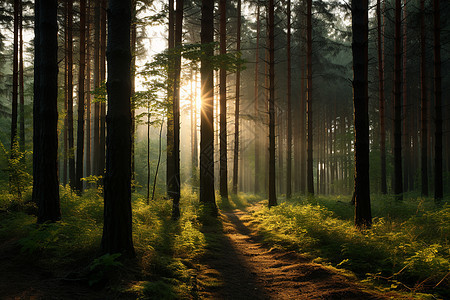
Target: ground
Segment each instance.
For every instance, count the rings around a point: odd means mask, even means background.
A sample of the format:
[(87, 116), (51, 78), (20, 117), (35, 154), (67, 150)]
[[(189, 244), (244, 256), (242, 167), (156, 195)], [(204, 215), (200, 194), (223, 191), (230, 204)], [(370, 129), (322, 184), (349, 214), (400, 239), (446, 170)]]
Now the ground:
[[(215, 234), (205, 235), (213, 238), (208, 241), (207, 251), (195, 264), (196, 273), (192, 283), (192, 298), (209, 299), (381, 299), (402, 298), (396, 294), (383, 294), (360, 284), (356, 278), (336, 269), (314, 263), (296, 253), (268, 247), (263, 242), (256, 229), (255, 222), (250, 212), (244, 209), (236, 209), (220, 213), (219, 226), (203, 226), (202, 231), (214, 231)], [(0, 245), (0, 299), (133, 299), (138, 296), (128, 293), (122, 293), (110, 288), (97, 287), (91, 288), (86, 283), (71, 276), (70, 266), (56, 268), (37, 266), (32, 256), (24, 260), (22, 255), (16, 255), (20, 249), (15, 240), (9, 240)], [(139, 272), (132, 271), (120, 280), (139, 280)], [(79, 261), (78, 265), (87, 265), (88, 261)], [(258, 209), (257, 205), (248, 209)]]

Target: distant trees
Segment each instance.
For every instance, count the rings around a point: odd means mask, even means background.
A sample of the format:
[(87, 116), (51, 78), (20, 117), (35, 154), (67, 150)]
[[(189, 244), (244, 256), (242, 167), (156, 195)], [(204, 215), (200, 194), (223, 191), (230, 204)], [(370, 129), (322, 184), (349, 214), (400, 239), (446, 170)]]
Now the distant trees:
[(102, 240), (102, 252), (107, 253), (121, 253), (126, 256), (134, 256), (134, 251), (132, 239), (131, 183), (131, 80), (130, 76), (131, 68), (130, 30), (131, 20), (131, 1), (109, 0), (108, 13), (108, 46), (107, 53), (108, 69), (107, 90), (108, 94), (107, 135), (107, 150), (106, 171), (104, 181), (104, 224)]
[(38, 206), (38, 212), (37, 223), (43, 223), (49, 221), (54, 222), (61, 219), (57, 157), (58, 142), (57, 137), (57, 123), (58, 119), (57, 104), (57, 97), (58, 89), (57, 78), (58, 70), (57, 51), (58, 47), (57, 40), (57, 0), (35, 0), (35, 52), (34, 63), (35, 71), (33, 117), (33, 200)]

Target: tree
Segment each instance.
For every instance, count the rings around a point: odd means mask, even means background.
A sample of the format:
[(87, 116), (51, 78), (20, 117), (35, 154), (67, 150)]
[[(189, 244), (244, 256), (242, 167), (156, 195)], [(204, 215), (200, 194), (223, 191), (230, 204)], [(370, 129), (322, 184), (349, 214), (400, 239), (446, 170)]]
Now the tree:
[(368, 104), (368, 0), (352, 0), (352, 31), (353, 35), (352, 40), (353, 68), (354, 77), (353, 80), (354, 122), (355, 130), (355, 175), (354, 179), (355, 217), (355, 225), (359, 228), (370, 228), (372, 223), (371, 216), (370, 200), (369, 161), (369, 127)]
[(131, 1), (109, 0), (108, 15), (108, 45), (107, 54), (108, 68), (107, 91), (108, 95), (107, 138), (106, 171), (104, 181), (104, 223), (102, 241), (102, 253), (121, 253), (125, 256), (134, 256), (134, 251), (132, 237), (131, 183), (131, 81), (130, 77), (131, 69), (130, 29), (131, 21)]
[[(239, 158), (239, 130), (240, 126), (239, 122), (240, 106), (240, 85), (241, 77), (240, 66), (238, 66), (236, 74), (235, 101), (235, 122), (234, 145), (233, 170), (233, 193), (237, 195), (238, 189), (238, 180)], [(237, 5), (237, 34), (236, 41), (237, 45), (236, 50), (239, 56), (241, 49), (241, 0), (238, 0)], [(226, 105), (225, 108), (226, 111)]]
[(312, 102), (312, 0), (306, 0), (307, 4), (306, 23), (306, 41), (307, 47), (306, 51), (307, 77), (306, 106), (307, 122), (307, 166), (306, 170), (307, 174), (307, 193), (310, 195), (314, 195), (313, 163), (313, 141)]
[(67, 70), (68, 81), (67, 90), (68, 99), (67, 104), (67, 113), (68, 147), (69, 176), (69, 183), (71, 188), (75, 188), (76, 184), (75, 173), (75, 165), (74, 142), (73, 113), (73, 0), (67, 0), (67, 46), (66, 53), (68, 61)]
[(174, 85), (173, 104), (172, 108), (173, 110), (173, 146), (173, 171), (174, 173), (169, 186), (170, 195), (173, 199), (172, 219), (177, 220), (180, 216), (180, 210), (179, 206), (180, 198), (180, 93), (181, 71), (181, 60), (182, 38), (183, 8), (184, 4), (184, 0), (177, 0), (176, 3), (175, 37), (174, 45), (175, 45), (174, 79), (173, 81)]
[(402, 131), (401, 127), (402, 123), (401, 112), (402, 112), (401, 93), (402, 76), (401, 64), (402, 60), (401, 37), (401, 15), (402, 7), (401, 0), (395, 0), (395, 22), (394, 45), (394, 118), (394, 189), (394, 193), (397, 200), (401, 201), (403, 198), (402, 171)]
[(217, 209), (215, 201), (214, 184), (214, 150), (213, 105), (214, 95), (213, 66), (211, 60), (213, 54), (214, 44), (213, 46), (214, 37), (213, 18), (214, 0), (202, 0), (202, 5), (201, 10), (202, 14), (201, 23), (201, 42), (203, 49), (203, 54), (201, 57), (201, 65), (200, 69), (201, 77), (201, 97), (202, 101), (201, 110), (201, 122), (200, 161), (200, 202), (208, 206), (213, 215), (217, 215)]
[(260, 33), (260, 6), (258, 2), (257, 6), (256, 25), (256, 40), (255, 63), (255, 81), (254, 85), (255, 119), (255, 164), (255, 194), (259, 194), (260, 190), (260, 141), (259, 118), (259, 57), (259, 51), (260, 43), (259, 45)]
[(381, 7), (380, 0), (377, 0), (376, 12), (377, 16), (377, 41), (378, 59), (379, 93), (379, 100), (380, 122), (380, 148), (381, 170), (381, 190), (382, 194), (387, 194), (386, 175), (386, 148), (385, 143), (386, 139), (385, 126), (385, 106), (384, 83), (384, 52), (383, 54), (384, 45), (382, 37), (381, 11)]
[(425, 20), (425, 0), (420, 0), (420, 38), (421, 60), (420, 70), (421, 100), (421, 169), (421, 192), (422, 196), (428, 196), (428, 125), (428, 102), (427, 95), (426, 64), (426, 43)]
[(286, 198), (290, 200), (292, 193), (292, 185), (291, 181), (292, 171), (291, 172), (292, 164), (292, 122), (291, 99), (291, 15), (291, 4), (290, 0), (288, 0), (287, 3), (287, 65), (287, 164), (286, 191)]
[[(227, 109), (227, 92), (226, 94), (227, 86), (227, 70), (224, 62), (222, 62), (219, 72), (220, 116), (219, 115), (220, 123), (220, 152), (219, 179), (220, 195), (223, 201), (228, 201), (228, 183), (227, 176), (228, 178), (227, 165), (227, 125), (226, 127), (227, 117), (226, 111)], [(219, 30), (220, 34), (220, 54), (226, 56), (226, 0), (219, 0), (220, 26)], [(233, 193), (235, 183), (234, 178), (235, 170), (233, 170)], [(235, 126), (239, 127), (238, 122)]]
[(20, 133), (19, 139), (20, 151), (23, 152), (25, 151), (25, 114), (24, 91), (24, 70), (23, 47), (23, 8), (22, 1), (19, 1), (19, 60), (19, 99), (20, 111), (19, 115)]
[(269, 60), (269, 107), (268, 111), (269, 119), (269, 189), (269, 198), (268, 202), (269, 207), (276, 206), (277, 204), (275, 185), (275, 52), (274, 29), (275, 25), (274, 20), (274, 0), (269, 0), (268, 5), (268, 38), (269, 46), (268, 50)]
[(434, 184), (435, 188), (434, 200), (438, 203), (443, 199), (443, 185), (442, 152), (442, 89), (441, 84), (442, 80), (441, 73), (440, 33), (441, 29), (440, 18), (440, 0), (433, 0), (433, 16), (434, 54), (434, 86), (435, 108), (435, 180)]
[(76, 172), (75, 187), (78, 192), (81, 193), (83, 189), (83, 183), (81, 179), (83, 176), (83, 166), (84, 162), (83, 158), (84, 150), (84, 123), (85, 101), (85, 58), (85, 50), (86, 46), (85, 42), (86, 32), (85, 30), (86, 26), (86, 0), (80, 0), (80, 51), (79, 66), (78, 89), (78, 115), (77, 138), (77, 149)]
[(57, 151), (58, 147), (57, 130), (58, 113), (57, 110), (57, 97), (58, 89), (57, 78), (58, 70), (57, 51), (58, 47), (57, 40), (57, 0), (45, 0), (47, 1), (35, 0), (35, 51), (34, 66), (35, 72), (33, 114), (34, 133), (33, 138), (33, 201), (38, 205), (38, 212), (37, 223), (43, 223), (48, 221), (53, 222), (61, 219), (59, 192), (59, 185), (57, 163)]
[[(18, 68), (19, 64), (18, 60), (19, 36), (19, 20), (20, 0), (14, 0), (14, 27), (13, 50), (13, 76), (12, 99), (11, 127), (11, 138), (10, 136), (11, 144), (11, 148), (13, 150), (14, 144), (17, 140), (17, 130), (18, 108), (18, 86), (19, 72)], [(11, 151), (11, 155), (13, 155), (13, 151)]]

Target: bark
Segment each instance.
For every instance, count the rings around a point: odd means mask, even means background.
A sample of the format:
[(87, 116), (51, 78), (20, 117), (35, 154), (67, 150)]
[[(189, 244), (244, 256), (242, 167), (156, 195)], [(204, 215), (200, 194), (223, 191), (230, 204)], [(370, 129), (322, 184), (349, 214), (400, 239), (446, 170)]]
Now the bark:
[[(94, 89), (97, 90), (100, 86), (100, 1), (95, 1), (94, 18), (94, 68), (93, 72), (94, 80)], [(100, 159), (99, 155), (100, 155), (99, 143), (100, 139), (100, 129), (99, 125), (100, 113), (100, 104), (97, 100), (94, 105), (93, 138), (92, 149), (93, 147), (93, 174), (97, 176), (101, 175), (99, 165)]]
[[(18, 112), (18, 89), (19, 69), (18, 71), (19, 64), (18, 60), (19, 36), (19, 20), (20, 0), (14, 0), (14, 20), (13, 55), (13, 75), (12, 98), (12, 103), (11, 126), (11, 131), (10, 142), (11, 150), (13, 149), (14, 145), (17, 141), (17, 134)], [(14, 151), (11, 151), (11, 158), (14, 158)]]
[(377, 38), (378, 46), (377, 44), (378, 56), (378, 65), (379, 87), (379, 100), (380, 122), (380, 148), (381, 170), (381, 194), (387, 194), (386, 173), (386, 143), (385, 120), (385, 106), (384, 83), (384, 40), (382, 37), (381, 9), (380, 4), (380, 0), (377, 0), (377, 5), (376, 9), (377, 17)]
[(307, 0), (307, 27), (306, 25), (307, 33), (307, 50), (306, 54), (307, 60), (307, 95), (306, 102), (307, 106), (306, 110), (307, 114), (307, 193), (310, 195), (314, 195), (314, 189), (313, 166), (313, 131), (312, 96), (312, 0)]
[(287, 159), (286, 170), (287, 174), (286, 181), (286, 198), (290, 200), (292, 193), (292, 177), (291, 179), (292, 171), (292, 127), (291, 94), (291, 15), (291, 4), (290, 0), (288, 0), (287, 5), (287, 90), (287, 142)]
[(24, 71), (23, 48), (23, 10), (22, 1), (20, 0), (19, 7), (19, 103), (20, 107), (19, 118), (20, 134), (19, 139), (20, 151), (23, 152), (25, 151), (25, 110), (24, 105), (25, 107), (24, 100)]
[[(167, 118), (168, 116), (167, 125), (167, 143), (166, 150), (167, 154), (166, 167), (166, 177), (167, 193), (170, 198), (171, 192), (171, 182), (174, 178), (174, 131), (173, 109), (174, 93), (174, 71), (173, 60), (171, 56), (169, 59), (169, 65), (168, 74), (169, 78), (168, 95), (168, 109)], [(173, 55), (175, 38), (174, 39), (175, 32), (174, 17), (174, 0), (169, 0), (169, 14), (168, 43), (168, 47), (169, 55)]]
[(275, 138), (275, 60), (274, 62), (275, 56), (275, 44), (274, 27), (275, 27), (274, 20), (274, 0), (269, 0), (268, 5), (268, 24), (269, 50), (268, 48), (269, 56), (269, 108), (268, 112), (269, 118), (269, 198), (268, 202), (269, 208), (277, 205), (276, 193), (275, 184)]
[(76, 184), (75, 171), (75, 159), (74, 146), (73, 109), (73, 0), (68, 0), (67, 5), (67, 50), (68, 66), (67, 64), (68, 72), (68, 83), (67, 87), (68, 91), (67, 114), (68, 136), (68, 147), (69, 179), (69, 184), (71, 188), (75, 188)]
[(77, 151), (76, 170), (76, 174), (75, 187), (78, 192), (81, 193), (83, 189), (83, 183), (81, 179), (83, 176), (83, 170), (84, 138), (84, 125), (85, 99), (85, 47), (85, 40), (86, 34), (85, 30), (86, 24), (86, 0), (80, 0), (80, 52), (79, 67), (78, 90), (78, 115), (77, 138)]
[(402, 168), (402, 131), (401, 127), (402, 123), (401, 116), (402, 105), (401, 98), (402, 73), (401, 66), (402, 58), (401, 35), (401, 6), (402, 8), (401, 0), (395, 0), (395, 22), (394, 45), (394, 148), (394, 194), (397, 200), (403, 200)]
[(425, 10), (425, 0), (420, 0), (420, 26), (421, 30), (420, 35), (421, 59), (420, 73), (421, 95), (421, 140), (421, 192), (422, 196), (427, 197), (428, 195), (428, 126), (428, 101), (427, 97), (426, 62), (426, 53)]
[[(100, 23), (100, 36), (101, 37), (100, 44), (100, 81), (103, 85), (106, 79), (106, 41), (107, 37), (106, 22), (106, 0), (101, 0)], [(100, 102), (100, 125), (99, 148), (99, 175), (104, 176), (105, 168), (105, 164), (106, 156), (105, 158), (106, 142), (106, 102)]]
[(404, 0), (402, 20), (403, 24), (403, 38), (402, 61), (402, 73), (403, 77), (402, 82), (403, 114), (402, 112), (403, 126), (403, 145), (402, 147), (404, 163), (403, 164), (403, 189), (405, 193), (410, 190), (409, 182), (410, 170), (411, 166), (410, 157), (411, 150), (410, 141), (410, 132), (409, 123), (410, 117), (408, 112), (407, 85), (407, 24), (406, 0)]
[[(136, 178), (135, 177), (135, 135), (136, 131), (135, 112), (134, 95), (135, 97), (135, 87), (136, 65), (136, 39), (137, 31), (136, 4), (137, 0), (132, 0), (132, 12), (131, 35), (131, 51), (132, 55), (131, 68), (131, 88), (132, 110), (132, 121), (131, 134), (132, 138), (131, 151), (131, 170), (132, 182), (134, 183)], [(133, 184), (132, 188), (134, 192), (135, 184)]]
[[(240, 121), (239, 117), (240, 111), (240, 89), (241, 79), (240, 64), (236, 73), (235, 102), (235, 124), (234, 143), (233, 178), (233, 193), (237, 195), (238, 189), (238, 182), (239, 160), (239, 154), (240, 150), (239, 145), (240, 137), (239, 133), (240, 127)], [(241, 0), (238, 0), (237, 7), (237, 46), (236, 51), (240, 57), (241, 45)]]
[(68, 18), (67, 5), (68, 1), (64, 1), (64, 61), (64, 110), (65, 114), (64, 118), (63, 141), (64, 148), (63, 153), (63, 185), (65, 186), (67, 185), (68, 165), (68, 118), (67, 114), (68, 108), (68, 57), (67, 53), (68, 43)]
[(260, 125), (259, 120), (259, 83), (259, 50), (260, 28), (260, 5), (258, 5), (257, 8), (256, 22), (257, 26), (256, 31), (256, 39), (255, 62), (255, 75), (254, 92), (254, 101), (255, 119), (254, 123), (255, 133), (255, 176), (254, 191), (257, 195), (260, 191), (260, 145), (260, 132), (259, 127)]
[(134, 251), (132, 237), (131, 183), (131, 81), (130, 77), (131, 65), (130, 33), (131, 17), (131, 1), (109, 0), (108, 15), (108, 47), (107, 51), (108, 69), (107, 91), (108, 95), (107, 138), (107, 148), (106, 171), (104, 181), (104, 223), (102, 241), (102, 253), (120, 253), (124, 256), (134, 257)]
[(201, 97), (202, 101), (201, 110), (201, 130), (200, 153), (200, 202), (208, 206), (212, 215), (217, 215), (217, 209), (215, 201), (214, 184), (214, 138), (213, 117), (214, 113), (213, 108), (214, 92), (213, 67), (209, 58), (213, 56), (214, 29), (212, 25), (213, 21), (214, 0), (202, 0), (202, 5), (201, 10), (202, 14), (201, 23), (201, 41), (204, 53), (201, 58)]
[[(220, 68), (219, 73), (220, 114), (219, 116), (220, 122), (219, 126), (220, 130), (220, 151), (219, 180), (220, 194), (222, 201), (228, 202), (228, 189), (227, 150), (227, 98), (226, 100), (227, 94), (226, 92), (227, 88), (227, 72), (225, 62), (223, 62)], [(220, 55), (225, 56), (227, 51), (226, 38), (226, 0), (219, 0), (220, 28), (219, 27), (220, 43)], [(237, 192), (237, 173), (237, 164), (234, 164), (233, 175), (233, 193)], [(239, 128), (238, 111), (235, 115), (237, 115), (237, 119), (235, 119), (235, 128)], [(235, 153), (234, 162), (237, 162), (236, 149), (235, 148), (234, 155)], [(238, 94), (236, 94), (236, 105), (238, 108)], [(238, 142), (235, 135), (235, 146)], [(238, 26), (238, 33), (239, 31), (239, 24)]]
[(370, 201), (369, 160), (369, 127), (368, 104), (368, 0), (352, 0), (352, 36), (353, 72), (354, 76), (353, 83), (354, 118), (355, 134), (355, 175), (354, 179), (355, 217), (355, 223), (356, 227), (364, 229), (371, 228), (372, 222)]
[[(306, 141), (305, 118), (305, 110), (306, 106), (305, 104), (306, 100), (305, 85), (305, 57), (301, 57), (301, 80), (300, 85), (301, 83), (300, 91), (301, 95), (300, 96), (300, 108), (299, 112), (300, 114), (299, 120), (300, 118), (300, 127), (299, 125), (300, 134), (300, 191), (304, 195), (306, 192), (306, 169), (307, 165), (306, 150), (305, 139)], [(302, 43), (301, 52), (305, 54), (305, 42)], [(305, 34), (307, 31), (303, 30), (302, 34)]]
[(33, 109), (33, 120), (34, 128), (33, 145), (34, 149), (33, 158), (33, 201), (37, 203), (38, 209), (37, 223), (43, 223), (48, 221), (53, 222), (61, 219), (59, 195), (59, 187), (57, 157), (58, 147), (57, 124), (58, 119), (57, 104), (58, 85), (57, 80), (58, 69), (57, 54), (58, 45), (57, 40), (57, 0), (45, 0), (47, 1), (36, 0), (35, 5), (35, 79), (34, 87), (35, 91)]
[(435, 190), (434, 199), (439, 204), (443, 197), (443, 181), (442, 158), (442, 107), (442, 90), (441, 83), (442, 79), (441, 74), (441, 56), (440, 49), (441, 45), (440, 40), (440, 33), (441, 29), (440, 18), (440, 0), (433, 0), (433, 15), (434, 23), (433, 21), (434, 47), (434, 86), (435, 108), (435, 177)]
[(86, 89), (87, 93), (86, 102), (86, 147), (85, 145), (86, 173), (85, 171), (86, 176), (90, 176), (92, 174), (91, 169), (91, 93), (90, 95), (91, 89), (91, 58), (90, 53), (91, 49), (90, 40), (90, 16), (91, 18), (90, 0), (88, 0), (87, 3), (86, 28)]
[(174, 86), (173, 109), (173, 115), (174, 127), (173, 136), (174, 140), (173, 145), (173, 155), (174, 163), (173, 167), (174, 175), (170, 184), (171, 197), (173, 200), (172, 219), (177, 220), (180, 216), (180, 210), (179, 206), (180, 198), (180, 93), (181, 71), (181, 58), (182, 36), (183, 8), (184, 2), (183, 0), (177, 0), (176, 3), (175, 37), (175, 48), (176, 54), (174, 67)]

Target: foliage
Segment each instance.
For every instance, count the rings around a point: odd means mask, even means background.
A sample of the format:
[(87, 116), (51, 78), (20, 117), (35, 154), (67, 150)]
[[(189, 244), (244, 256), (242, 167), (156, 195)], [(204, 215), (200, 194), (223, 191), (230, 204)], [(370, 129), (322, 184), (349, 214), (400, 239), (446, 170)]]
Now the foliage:
[(124, 266), (121, 262), (116, 260), (122, 255), (120, 253), (116, 253), (112, 254), (107, 253), (97, 258), (90, 264), (89, 268), (90, 272), (89, 279), (89, 285), (91, 286), (105, 280), (109, 273), (113, 271), (118, 267)]
[(450, 207), (447, 203), (440, 209), (433, 207), (431, 199), (417, 199), (405, 204), (398, 204), (384, 196), (373, 199), (374, 224), (372, 230), (360, 232), (353, 227), (353, 206), (336, 198), (316, 198), (311, 202), (304, 198), (299, 198), (270, 209), (265, 208), (254, 214), (260, 222), (260, 229), (266, 242), (276, 246), (295, 250), (315, 258), (316, 261), (330, 263), (335, 266), (348, 269), (370, 282), (380, 282), (388, 284), (393, 288), (405, 287), (414, 292), (425, 291), (448, 296), (450, 292), (448, 288), (449, 282), (447, 275), (450, 268), (450, 238)]

